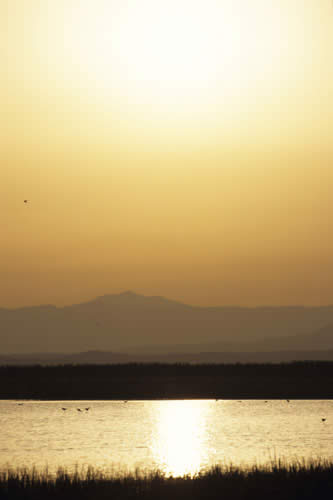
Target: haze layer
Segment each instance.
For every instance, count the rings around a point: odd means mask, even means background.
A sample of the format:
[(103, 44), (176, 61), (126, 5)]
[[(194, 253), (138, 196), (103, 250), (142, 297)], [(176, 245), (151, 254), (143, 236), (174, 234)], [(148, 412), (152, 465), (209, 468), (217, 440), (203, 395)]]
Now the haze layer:
[(3, 49), (3, 67), (6, 77), (1, 80), (0, 97), (6, 128), (2, 131), (0, 185), (1, 233), (0, 258), (0, 305), (11, 307), (44, 303), (65, 304), (82, 301), (96, 295), (134, 289), (145, 294), (163, 295), (195, 304), (208, 305), (307, 304), (320, 305), (332, 303), (333, 249), (332, 225), (333, 147), (333, 11), (331, 1), (197, 0), (143, 0), (139, 2), (96, 0), (0, 0), (0, 42)]

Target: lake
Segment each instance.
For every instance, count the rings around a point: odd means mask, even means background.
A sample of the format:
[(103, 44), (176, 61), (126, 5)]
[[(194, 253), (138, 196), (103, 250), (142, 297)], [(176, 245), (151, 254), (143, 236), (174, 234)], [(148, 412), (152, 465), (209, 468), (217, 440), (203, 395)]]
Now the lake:
[(0, 401), (0, 468), (31, 466), (43, 468), (47, 465), (50, 472), (54, 472), (59, 466), (72, 470), (90, 465), (103, 470), (130, 472), (138, 468), (148, 471), (158, 469), (173, 475), (193, 474), (217, 464), (249, 465), (255, 463), (264, 463), (278, 457), (288, 461), (299, 459), (322, 458), (333, 459), (332, 435), (333, 431), (333, 401), (323, 400), (274, 400), (266, 402), (262, 400), (221, 400), (103, 401), (8, 401)]

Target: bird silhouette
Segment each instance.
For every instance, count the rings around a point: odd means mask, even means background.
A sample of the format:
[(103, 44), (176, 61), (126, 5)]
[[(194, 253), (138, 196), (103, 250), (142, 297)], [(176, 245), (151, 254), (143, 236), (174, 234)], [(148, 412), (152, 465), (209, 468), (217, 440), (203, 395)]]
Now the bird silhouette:
[(30, 201), (27, 199), (25, 199), (24, 202), (26, 204)]
[(62, 406), (62, 410), (65, 411), (68, 409), (63, 407)]
[(326, 418), (322, 418), (322, 422), (325, 422), (326, 420)]
[(83, 411), (79, 408), (77, 408), (77, 411), (79, 412)]
[(91, 408), (89, 407), (85, 408), (85, 410), (87, 411)]

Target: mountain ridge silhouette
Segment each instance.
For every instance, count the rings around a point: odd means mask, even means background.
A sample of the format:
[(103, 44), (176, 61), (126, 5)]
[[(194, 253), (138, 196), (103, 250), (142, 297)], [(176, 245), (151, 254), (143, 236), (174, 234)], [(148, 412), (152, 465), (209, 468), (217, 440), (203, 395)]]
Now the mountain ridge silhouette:
[(313, 349), (317, 342), (321, 349), (333, 349), (333, 306), (312, 307), (298, 306), (260, 306), (252, 308), (239, 306), (211, 307), (193, 306), (159, 296), (147, 296), (128, 291), (119, 294), (108, 294), (99, 296), (89, 301), (62, 307), (51, 305), (45, 305), (11, 309), (0, 308), (0, 348), (2, 353), (61, 352), (66, 353), (90, 351), (116, 351), (136, 353), (147, 350), (163, 352), (178, 345), (191, 348), (194, 344), (198, 352), (209, 349), (213, 351), (300, 350), (306, 345), (306, 349)]

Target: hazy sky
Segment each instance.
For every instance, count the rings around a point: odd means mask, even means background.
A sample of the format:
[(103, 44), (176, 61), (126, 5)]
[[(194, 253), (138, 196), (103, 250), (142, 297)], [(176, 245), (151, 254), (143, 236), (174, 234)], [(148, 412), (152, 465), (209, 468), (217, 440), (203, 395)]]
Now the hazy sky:
[(144, 294), (161, 295), (201, 305), (314, 304), (333, 303), (333, 3), (329, 0), (0, 0), (0, 41), (3, 76), (0, 82), (0, 103), (2, 114), (0, 185), (0, 306), (15, 306), (45, 303), (66, 304), (128, 289)]

